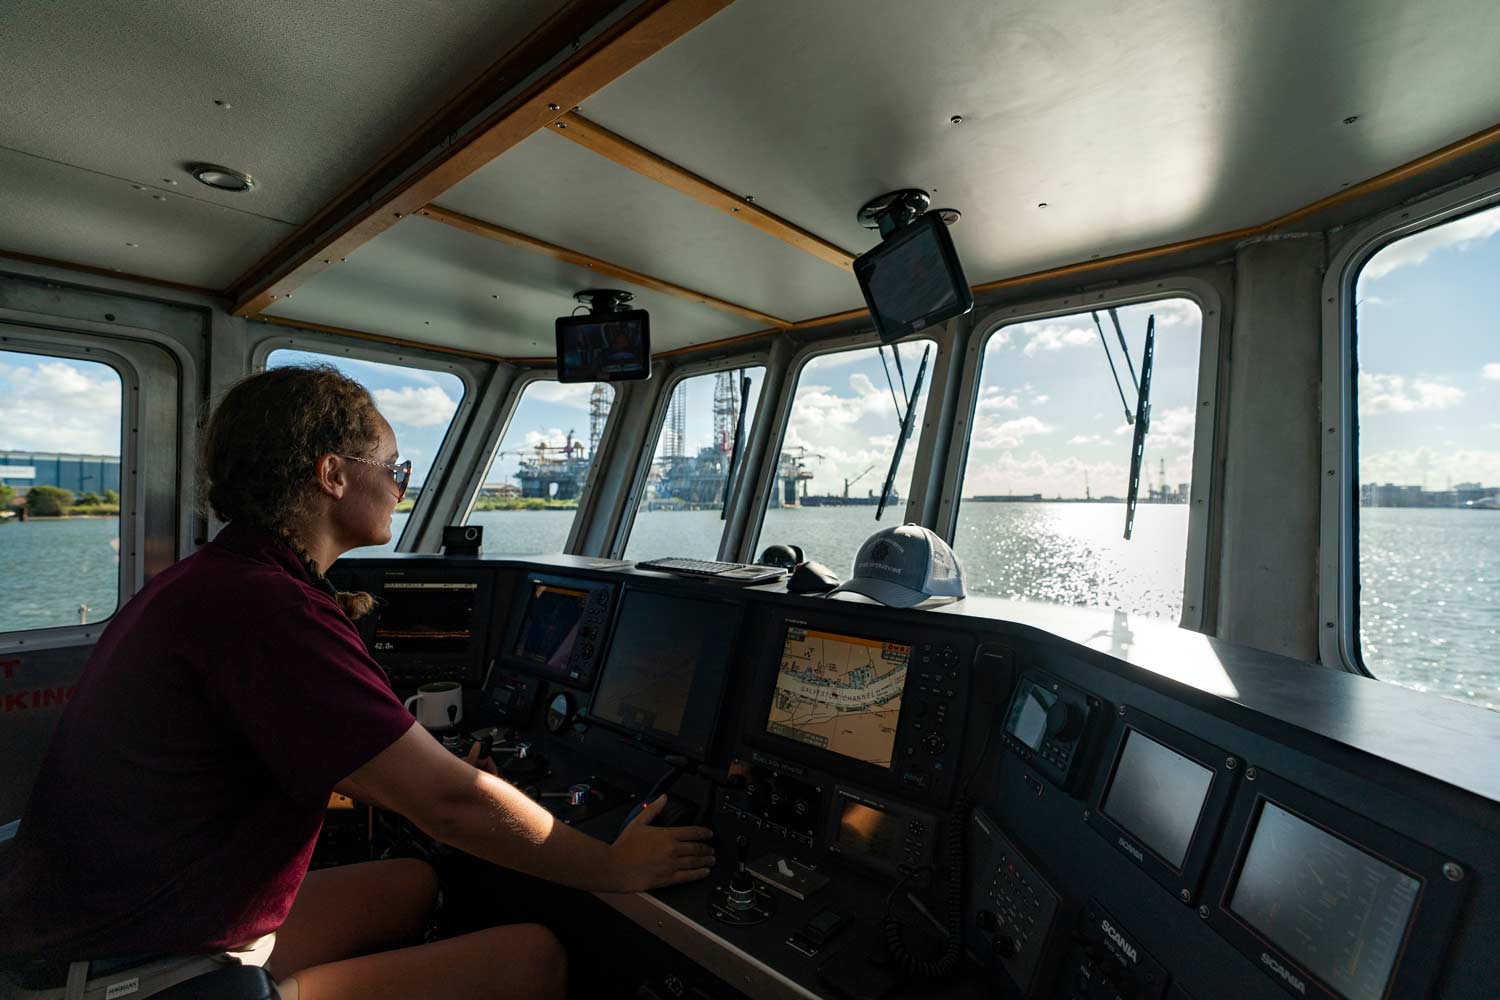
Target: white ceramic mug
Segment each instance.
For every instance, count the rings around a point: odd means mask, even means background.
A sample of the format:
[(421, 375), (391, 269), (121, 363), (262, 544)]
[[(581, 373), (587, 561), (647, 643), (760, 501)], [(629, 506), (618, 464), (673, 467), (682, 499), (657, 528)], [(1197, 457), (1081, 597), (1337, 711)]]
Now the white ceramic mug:
[(462, 720), (462, 687), (458, 682), (445, 681), (425, 684), (418, 687), (418, 693), (407, 699), (404, 705), (424, 727), (431, 729), (445, 729), (456, 725)]

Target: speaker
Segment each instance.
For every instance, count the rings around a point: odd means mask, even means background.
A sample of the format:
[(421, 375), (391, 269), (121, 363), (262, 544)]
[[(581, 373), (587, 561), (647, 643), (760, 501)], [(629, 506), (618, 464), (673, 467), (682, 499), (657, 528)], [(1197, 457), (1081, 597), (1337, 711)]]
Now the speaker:
[(476, 525), (450, 525), (443, 528), (442, 544), (445, 556), (477, 556), (482, 545), (483, 527)]

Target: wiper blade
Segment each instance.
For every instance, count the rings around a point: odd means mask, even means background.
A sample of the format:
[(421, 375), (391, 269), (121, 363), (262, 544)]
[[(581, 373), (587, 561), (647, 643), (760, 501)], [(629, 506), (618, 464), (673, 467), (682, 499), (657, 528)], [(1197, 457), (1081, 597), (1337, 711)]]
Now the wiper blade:
[(740, 385), (740, 398), (732, 448), (726, 473), (724, 493), (721, 504), (721, 521), (727, 518), (727, 509), (736, 470), (738, 457), (742, 444), (748, 397), (752, 378), (742, 373)]
[[(931, 349), (930, 343), (925, 349), (912, 387), (911, 393), (907, 400), (905, 414), (895, 446), (893, 457), (881, 493), (876, 514), (876, 520), (880, 519), (892, 490), (897, 470), (904, 452), (904, 448), (914, 426), (915, 404), (922, 387)], [(897, 349), (893, 345), (893, 353)]]
[(1123, 538), (1128, 540), (1132, 537), (1133, 527), (1138, 497), (1145, 439), (1149, 430), (1150, 416), (1150, 394), (1154, 355), (1154, 313), (1148, 319), (1137, 406), (1135, 415), (1130, 474), (1127, 501), (1127, 515)]

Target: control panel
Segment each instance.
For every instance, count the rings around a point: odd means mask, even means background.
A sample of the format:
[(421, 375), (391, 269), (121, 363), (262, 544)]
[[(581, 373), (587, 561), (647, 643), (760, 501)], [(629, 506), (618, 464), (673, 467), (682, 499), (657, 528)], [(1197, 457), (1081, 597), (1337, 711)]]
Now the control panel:
[(965, 945), (971, 957), (992, 974), (1004, 973), (1024, 998), (1043, 996), (1051, 978), (1049, 964), (1055, 950), (1053, 930), (1061, 901), (1058, 893), (983, 809), (974, 809), (969, 820), (970, 860), (968, 879), (970, 891), (964, 931)]
[(925, 641), (917, 644), (908, 673), (906, 691), (904, 695), (906, 730), (898, 740), (898, 750), (894, 765), (904, 786), (917, 790), (931, 790), (933, 801), (944, 803), (950, 796), (957, 768), (963, 723), (963, 700), (966, 688), (962, 656), (952, 641)]
[(766, 831), (809, 847), (813, 846), (818, 833), (824, 795), (822, 786), (809, 777), (805, 769), (757, 752), (753, 757), (743, 788), (726, 794), (723, 808), (728, 812)]
[(1056, 995), (1057, 1000), (1160, 1000), (1166, 992), (1169, 978), (1164, 968), (1114, 916), (1095, 900), (1090, 900), (1081, 913), (1074, 946), (1067, 955)]
[(1098, 699), (1040, 670), (1029, 669), (1023, 672), (1012, 696), (1004, 725), (1004, 737), (1007, 744), (1050, 782), (1065, 790), (1072, 788), (1102, 705)]

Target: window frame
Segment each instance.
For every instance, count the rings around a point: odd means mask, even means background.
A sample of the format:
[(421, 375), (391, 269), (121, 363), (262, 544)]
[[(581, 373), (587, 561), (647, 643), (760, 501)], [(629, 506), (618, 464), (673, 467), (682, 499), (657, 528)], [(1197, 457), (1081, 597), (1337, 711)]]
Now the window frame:
[(1332, 256), (1323, 281), (1321, 426), (1322, 462), (1319, 544), (1319, 653), (1322, 664), (1380, 680), (1363, 662), (1359, 644), (1358, 573), (1359, 482), (1358, 473), (1357, 313), (1355, 295), (1358, 277), (1373, 256), (1395, 242), (1467, 215), (1500, 206), (1500, 175), (1491, 175), (1382, 213), (1354, 231)]
[[(755, 478), (755, 495), (745, 515), (752, 520), (745, 533), (744, 558), (749, 561), (758, 550), (780, 455), (801, 379), (808, 364), (819, 357), (885, 345), (873, 330), (866, 329), (857, 333), (811, 341), (799, 347), (789, 360), (764, 456)], [(943, 407), (943, 393), (935, 388), (953, 356), (956, 342), (954, 323), (950, 321), (901, 338), (893, 343), (901, 345), (930, 340), (939, 352), (929, 368), (926, 390), (928, 394), (923, 416), (922, 430), (915, 441), (908, 441), (907, 448), (915, 450), (912, 480), (907, 496), (902, 521), (889, 524), (913, 522), (932, 528), (922, 511), (927, 510), (933, 449), (930, 445), (936, 434)]]
[(956, 535), (963, 479), (966, 470), (983, 371), (984, 352), (991, 337), (1003, 327), (1077, 314), (1083, 311), (1121, 307), (1170, 298), (1185, 298), (1198, 305), (1202, 319), (1188, 526), (1183, 581), (1183, 611), (1177, 626), (1201, 631), (1208, 618), (1210, 527), (1218, 521), (1219, 499), (1216, 478), (1217, 435), (1221, 360), (1220, 352), (1224, 299), (1214, 282), (1188, 273), (1117, 285), (1106, 290), (1084, 292), (1008, 305), (986, 313), (973, 324), (967, 343), (958, 397), (962, 405), (955, 417), (954, 436), (964, 443), (950, 452), (943, 479), (943, 509), (936, 529), (951, 545)]
[(446, 361), (411, 349), (394, 351), (374, 345), (354, 344), (332, 337), (309, 334), (272, 335), (256, 342), (251, 352), (250, 371), (255, 374), (264, 371), (270, 355), (280, 349), (347, 357), (353, 360), (453, 374), (459, 378), (465, 390), (446, 431), (395, 548), (396, 552), (420, 551), (415, 547), (431, 508), (437, 503), (437, 494), (443, 491), (463, 436), (459, 431), (468, 426), (480, 387), (469, 368), (455, 361)]
[[(28, 338), (26, 328), (0, 322), (0, 352), (29, 354), (35, 356), (105, 364), (120, 378), (120, 450), (121, 472), (119, 530), (120, 543), (116, 606), (110, 615), (84, 624), (68, 624), (0, 632), (0, 650), (53, 648), (95, 641), (110, 621), (144, 584), (145, 519), (143, 515), (146, 487), (142, 481), (143, 463), (139, 445), (141, 376), (133, 359), (92, 337), (55, 333), (45, 341)], [(173, 353), (162, 345), (150, 344), (151, 348)], [(175, 461), (171, 469), (175, 489)]]
[[(770, 384), (771, 358), (769, 350), (758, 350), (726, 358), (722, 356), (686, 363), (675, 367), (664, 376), (654, 402), (651, 421), (641, 447), (617, 527), (610, 544), (610, 557), (623, 558), (635, 520), (639, 512), (672, 397), (680, 383), (692, 377), (757, 366), (763, 368), (754, 421), (746, 427), (742, 448), (749, 451), (756, 430), (763, 421), (766, 408), (766, 391)], [(749, 467), (742, 465), (735, 490), (728, 499), (725, 518), (715, 558), (721, 560), (732, 558), (732, 554), (726, 555), (726, 541), (734, 535), (730, 530), (738, 498), (751, 480)], [(758, 472), (753, 481), (759, 482)]]

